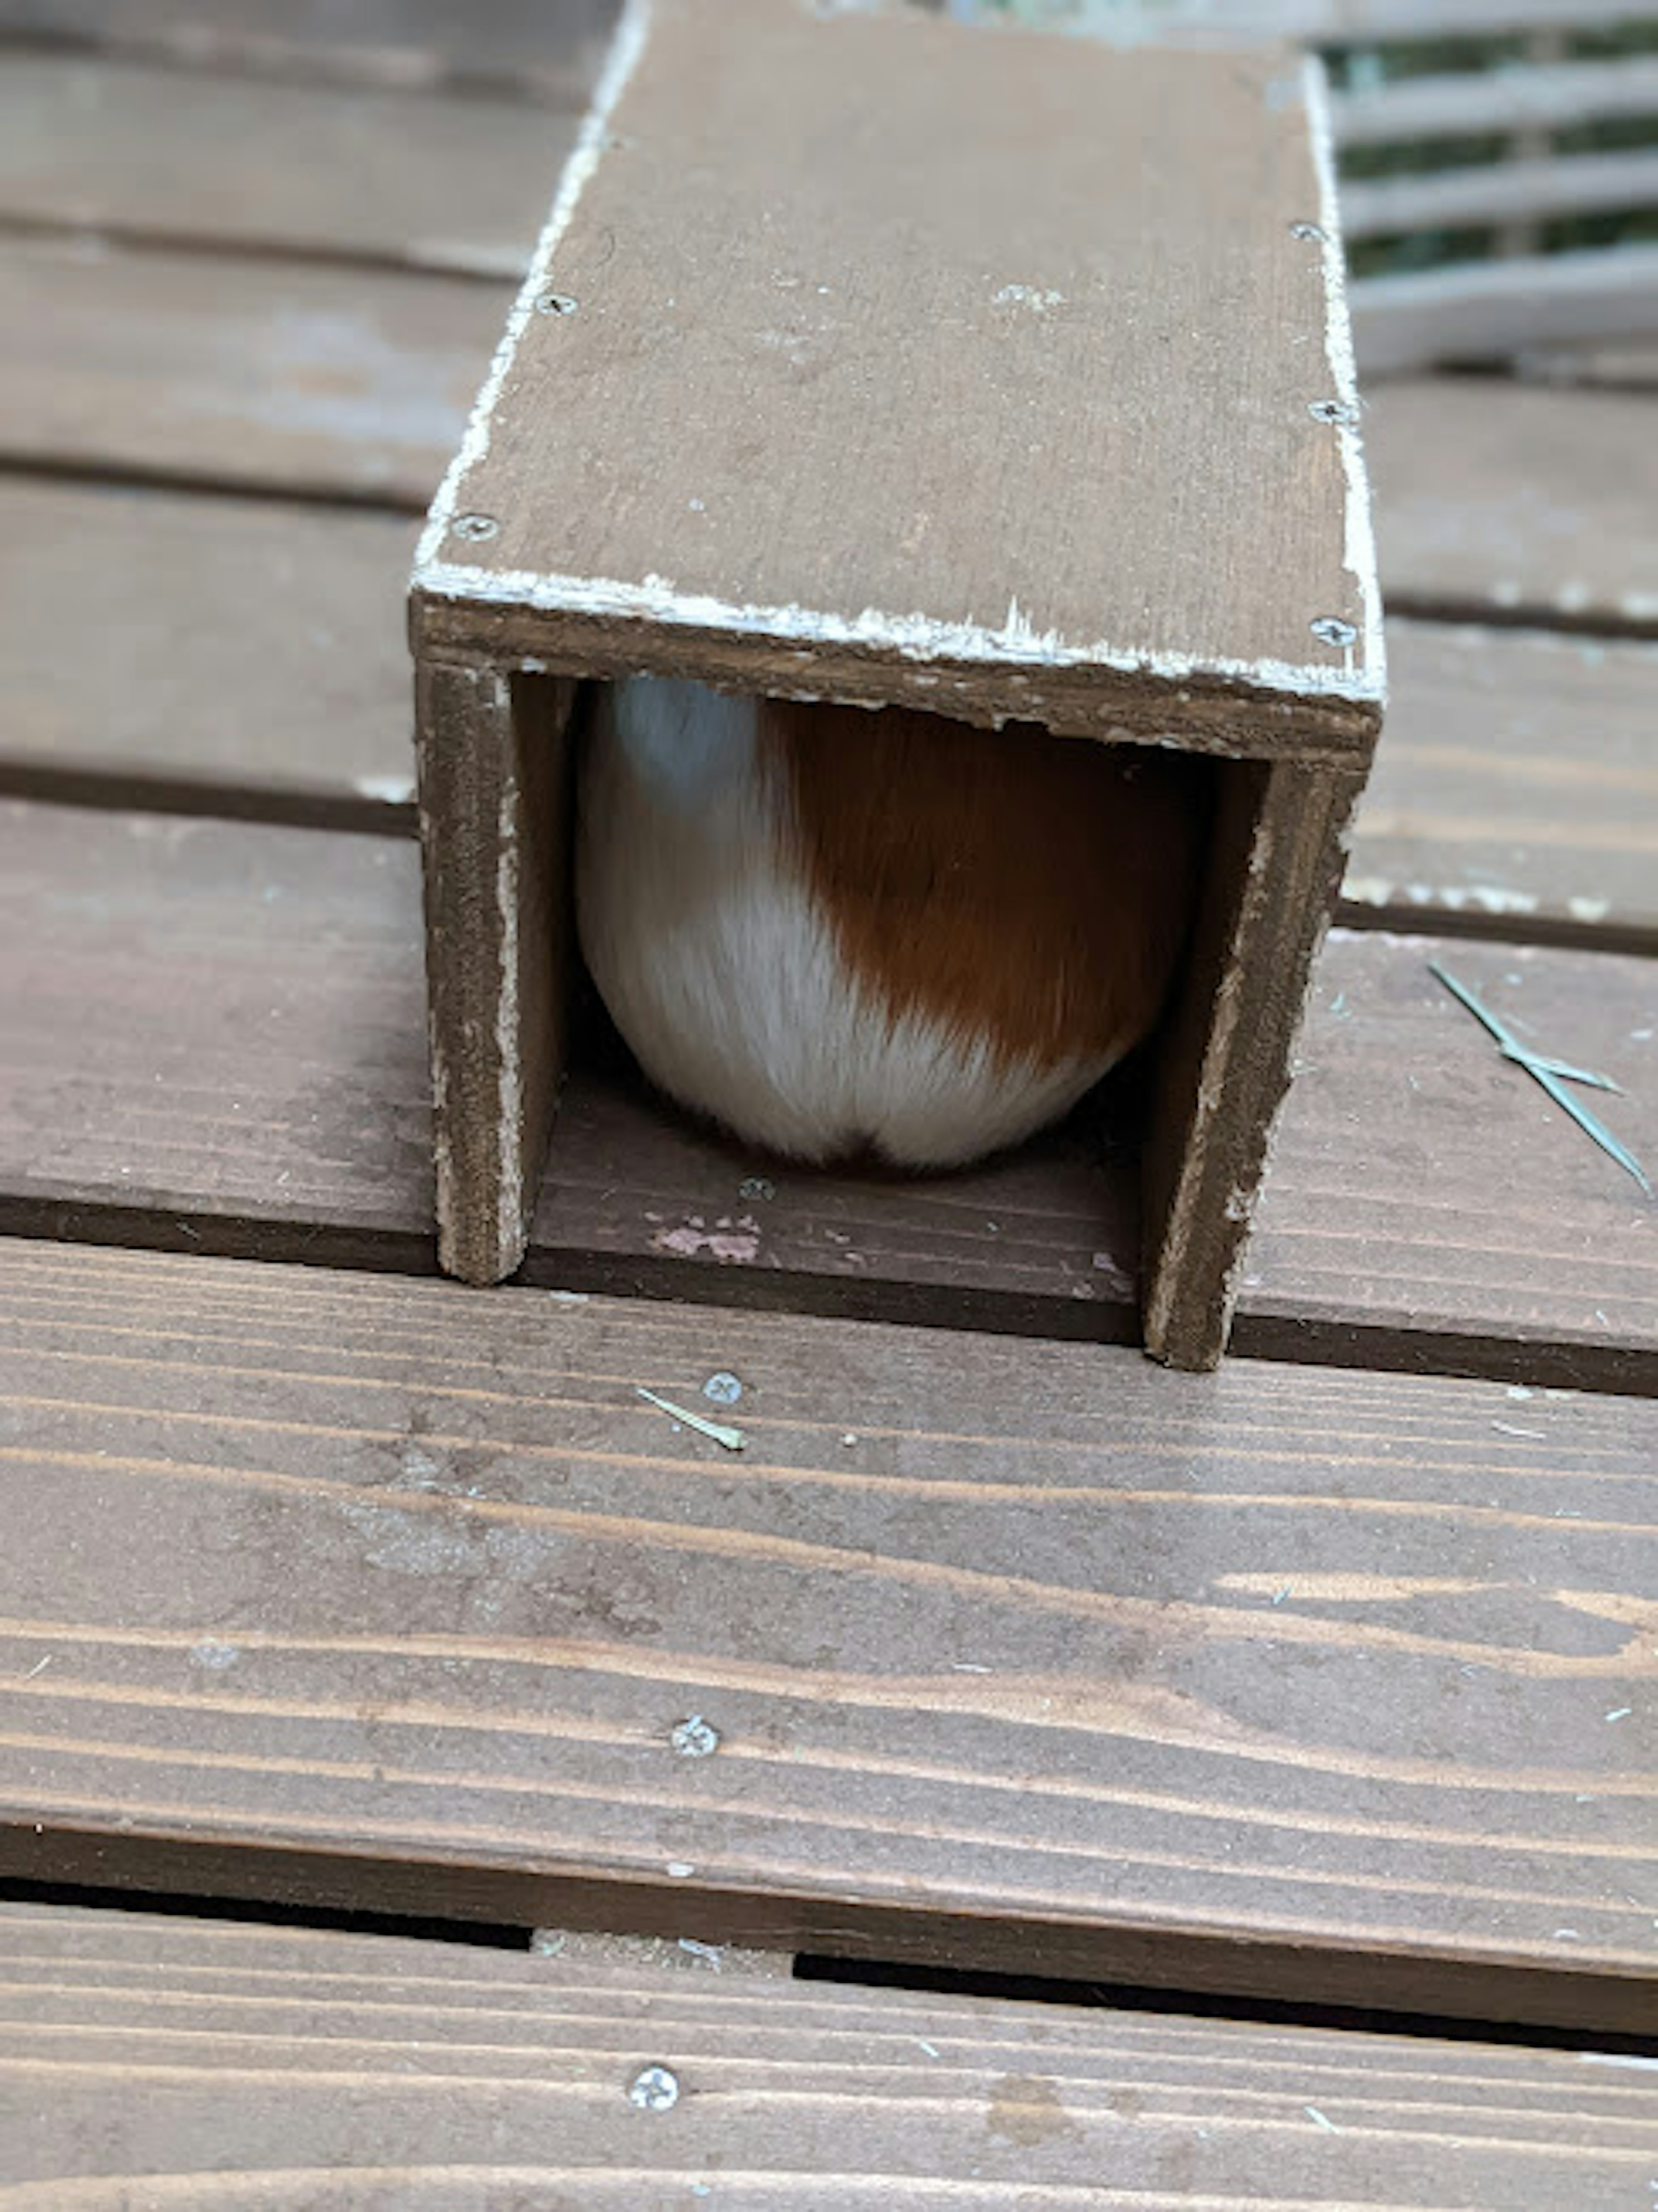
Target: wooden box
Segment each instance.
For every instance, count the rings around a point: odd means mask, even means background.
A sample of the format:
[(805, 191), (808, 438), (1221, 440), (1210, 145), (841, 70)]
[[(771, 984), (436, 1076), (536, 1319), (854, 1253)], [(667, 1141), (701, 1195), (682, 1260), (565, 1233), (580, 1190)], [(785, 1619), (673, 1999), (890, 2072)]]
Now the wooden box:
[(569, 720), (576, 679), (659, 672), (748, 692), (916, 706), (981, 726), (1032, 720), (1076, 740), (1175, 746), (1212, 760), (1213, 830), (1188, 958), (1159, 1047), (1144, 1152), (1144, 1341), (1181, 1367), (1212, 1365), (1225, 1345), (1233, 1281), (1383, 696), (1380, 617), (1318, 66), (1283, 48), (1180, 52), (965, 27), (933, 16), (765, 0), (655, 0), (631, 7), (465, 441), (432, 513), (413, 584), (441, 1263), (469, 1281), (498, 1280), (519, 1264), (553, 1125), (565, 1042)]

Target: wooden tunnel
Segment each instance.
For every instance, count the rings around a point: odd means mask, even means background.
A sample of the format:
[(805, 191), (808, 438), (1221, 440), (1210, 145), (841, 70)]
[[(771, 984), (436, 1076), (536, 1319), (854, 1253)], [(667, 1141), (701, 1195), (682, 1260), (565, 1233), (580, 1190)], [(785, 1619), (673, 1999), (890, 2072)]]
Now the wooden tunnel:
[(441, 1263), (468, 1281), (495, 1281), (516, 1268), (555, 1127), (568, 999), (568, 735), (578, 679), (665, 673), (750, 693), (915, 706), (983, 726), (1033, 721), (1076, 740), (1177, 747), (1212, 762), (1213, 833), (1182, 981), (1158, 1043), (1143, 1152), (1145, 1346), (1178, 1367), (1212, 1366), (1224, 1349), (1235, 1276), (1384, 695), (1380, 612), (1318, 67), (1283, 47), (1176, 52), (976, 30), (911, 13), (812, 9), (793, 0), (655, 0), (629, 9), (495, 364), (424, 537), (412, 588)]

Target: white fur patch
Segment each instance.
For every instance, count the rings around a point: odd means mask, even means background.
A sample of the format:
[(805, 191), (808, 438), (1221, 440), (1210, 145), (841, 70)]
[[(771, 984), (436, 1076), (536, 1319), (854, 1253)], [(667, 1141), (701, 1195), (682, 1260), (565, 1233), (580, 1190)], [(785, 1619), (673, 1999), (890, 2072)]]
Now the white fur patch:
[(769, 1151), (815, 1162), (872, 1148), (902, 1167), (952, 1166), (1017, 1140), (1063, 1114), (1105, 1073), (1115, 1054), (1053, 1066), (999, 1061), (984, 1043), (958, 1039), (924, 1017), (893, 1014), (847, 964), (791, 854), (786, 799), (758, 755), (756, 703), (679, 681), (636, 678), (604, 696), (586, 747), (580, 803), (579, 921), (586, 963), (616, 1024), (647, 1073), (664, 1091)]

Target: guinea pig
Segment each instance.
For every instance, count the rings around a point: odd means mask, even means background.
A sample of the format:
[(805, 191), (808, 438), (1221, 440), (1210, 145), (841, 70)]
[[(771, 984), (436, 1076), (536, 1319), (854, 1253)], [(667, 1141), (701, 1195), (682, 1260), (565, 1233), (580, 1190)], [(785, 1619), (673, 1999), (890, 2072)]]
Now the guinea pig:
[(926, 714), (727, 696), (685, 681), (635, 677), (599, 694), (583, 742), (578, 790), (577, 905), (580, 940), (590, 973), (617, 1029), (650, 1079), (672, 1097), (767, 1152), (815, 1164), (872, 1155), (906, 1169), (949, 1168), (1008, 1146), (1066, 1113), (1155, 1024), (1181, 945), (1197, 862), (1199, 825), (1187, 762), (1156, 751), (1053, 736), (1030, 725), (988, 732)]

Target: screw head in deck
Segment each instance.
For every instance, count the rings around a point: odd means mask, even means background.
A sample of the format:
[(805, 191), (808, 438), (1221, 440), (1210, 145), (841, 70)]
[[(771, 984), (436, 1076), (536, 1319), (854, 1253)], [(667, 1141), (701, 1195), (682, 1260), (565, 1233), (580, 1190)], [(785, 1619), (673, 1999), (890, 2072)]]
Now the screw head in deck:
[(568, 315), (576, 311), (579, 303), (574, 297), (556, 292), (550, 291), (539, 295), (535, 302), (537, 311), (544, 315), (558, 316)]
[(659, 2064), (653, 2064), (641, 2070), (630, 2083), (627, 2093), (629, 2103), (639, 2110), (659, 2112), (671, 2109), (679, 2100), (680, 2086), (677, 2077), (670, 2069)]
[(675, 1725), (669, 1738), (671, 1747), (678, 1755), (689, 1758), (704, 1758), (713, 1755), (719, 1748), (720, 1739), (718, 1732), (701, 1715), (694, 1715)]
[(1315, 619), (1309, 625), (1312, 634), (1322, 642), (1338, 647), (1350, 647), (1357, 641), (1357, 632), (1354, 625), (1339, 617), (1328, 617)]
[(494, 518), (482, 514), (470, 513), (456, 517), (451, 526), (452, 535), (468, 543), (481, 543), (495, 538), (499, 532), (501, 524)]
[(738, 1376), (722, 1370), (709, 1376), (702, 1387), (702, 1395), (713, 1402), (726, 1407), (737, 1403), (743, 1395), (743, 1386)]

